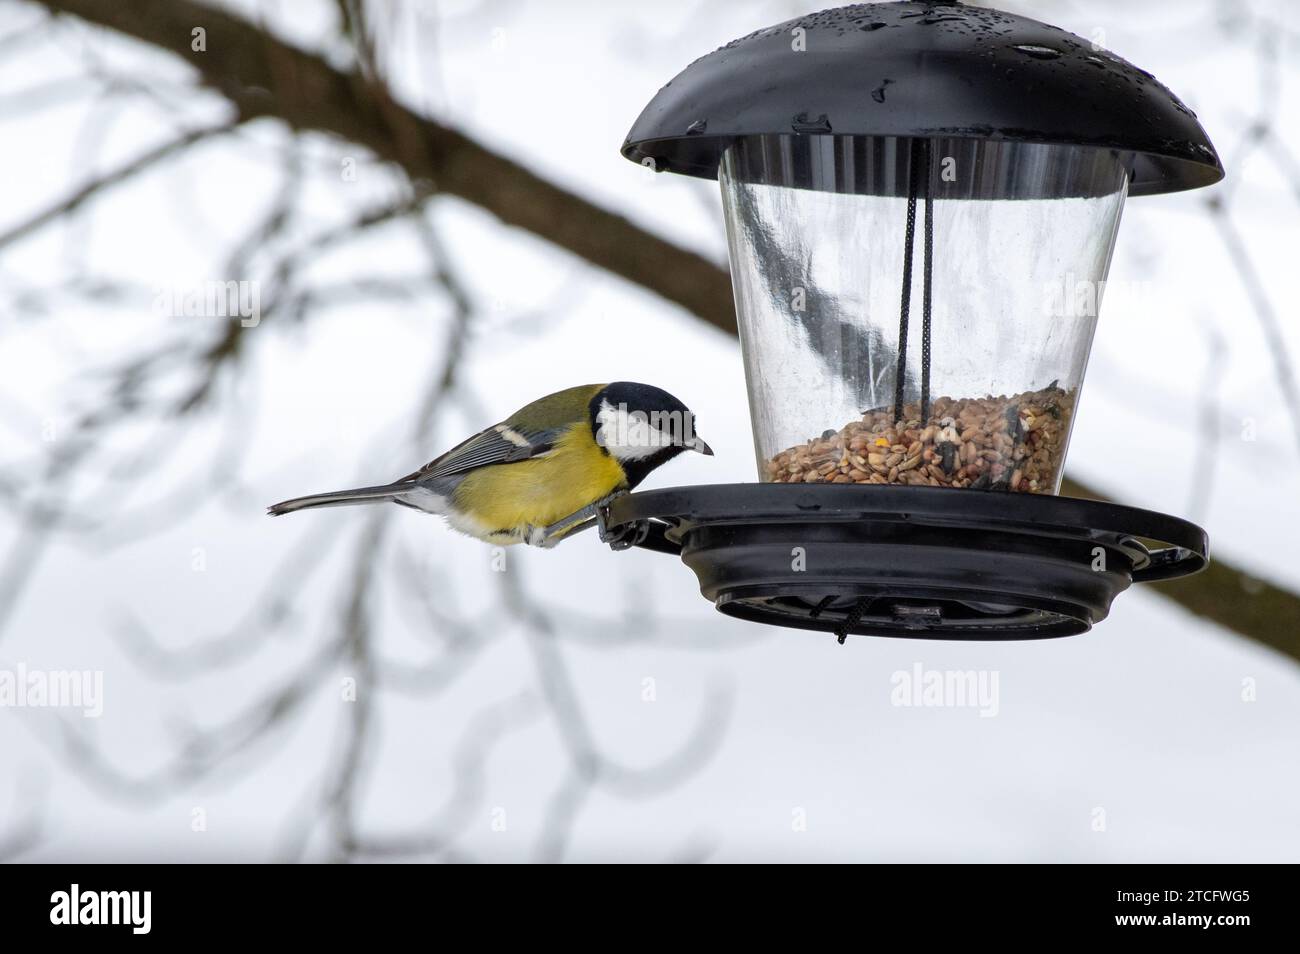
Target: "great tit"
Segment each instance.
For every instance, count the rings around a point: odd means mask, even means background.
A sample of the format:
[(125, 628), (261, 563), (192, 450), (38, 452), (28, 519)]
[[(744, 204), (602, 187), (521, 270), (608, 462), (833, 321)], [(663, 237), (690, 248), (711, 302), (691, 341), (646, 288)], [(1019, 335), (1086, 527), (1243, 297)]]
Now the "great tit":
[(453, 528), (481, 540), (499, 544), (525, 543), (546, 548), (577, 531), (597, 523), (603, 528), (603, 507), (617, 495), (635, 488), (650, 472), (687, 449), (712, 456), (711, 448), (694, 433), (694, 415), (681, 401), (655, 386), (630, 382), (578, 386), (550, 394), (522, 408), (502, 422), (481, 431), (413, 473), (389, 484), (305, 496), (278, 503), (267, 509), (272, 516), (309, 508), (390, 502), (428, 513), (443, 515)]

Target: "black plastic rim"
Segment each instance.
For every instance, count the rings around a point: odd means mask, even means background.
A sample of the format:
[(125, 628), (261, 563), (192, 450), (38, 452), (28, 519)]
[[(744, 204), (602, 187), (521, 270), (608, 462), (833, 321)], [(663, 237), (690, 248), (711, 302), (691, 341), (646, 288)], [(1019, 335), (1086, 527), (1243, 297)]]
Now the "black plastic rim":
[(824, 10), (749, 34), (692, 63), (651, 100), (632, 128), (622, 148), (622, 155), (660, 170), (716, 179), (721, 154), (737, 137), (785, 134), (968, 138), (1108, 148), (1134, 155), (1129, 195), (1163, 194), (1219, 182), (1224, 173), (1215, 149), (1194, 114), (1149, 73), (1071, 33), (1022, 16), (953, 2), (916, 2), (871, 3)]
[(960, 491), (940, 488), (832, 485), (734, 484), (678, 488), (636, 493), (616, 500), (609, 509), (609, 529), (645, 548), (678, 555), (697, 575), (702, 593), (723, 613), (756, 622), (846, 634), (973, 640), (1048, 638), (1080, 634), (1107, 616), (1113, 599), (1132, 583), (1175, 578), (1197, 572), (1207, 564), (1208, 541), (1202, 528), (1173, 516), (1107, 503), (1042, 495)]

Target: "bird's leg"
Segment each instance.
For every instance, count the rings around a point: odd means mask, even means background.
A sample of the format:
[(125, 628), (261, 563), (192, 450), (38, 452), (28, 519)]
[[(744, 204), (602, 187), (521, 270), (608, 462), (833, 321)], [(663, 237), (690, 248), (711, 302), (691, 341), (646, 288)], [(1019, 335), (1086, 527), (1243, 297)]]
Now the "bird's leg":
[(594, 504), (595, 510), (595, 521), (598, 528), (601, 541), (605, 543), (616, 544), (626, 535), (626, 530), (621, 530), (616, 533), (611, 531), (608, 526), (606, 510), (609, 504), (625, 492), (619, 491), (606, 497)]
[(562, 538), (554, 534), (548, 534), (547, 528), (529, 526), (523, 536), (524, 545), (545, 549), (553, 548)]
[(596, 520), (592, 518), (576, 523), (567, 518), (558, 529), (551, 531), (547, 527), (547, 531), (541, 541), (536, 545), (546, 548), (554, 547), (562, 540), (573, 536), (596, 525)]
[(534, 528), (528, 538), (528, 544), (544, 548), (554, 547), (560, 540), (596, 525), (594, 505), (577, 511), (546, 527)]
[(609, 542), (608, 531), (604, 517), (604, 508), (622, 493), (616, 492), (574, 512), (547, 526), (534, 529), (527, 540), (531, 545), (547, 548), (556, 545), (559, 540), (583, 531), (593, 526), (599, 527), (601, 535), (602, 542)]

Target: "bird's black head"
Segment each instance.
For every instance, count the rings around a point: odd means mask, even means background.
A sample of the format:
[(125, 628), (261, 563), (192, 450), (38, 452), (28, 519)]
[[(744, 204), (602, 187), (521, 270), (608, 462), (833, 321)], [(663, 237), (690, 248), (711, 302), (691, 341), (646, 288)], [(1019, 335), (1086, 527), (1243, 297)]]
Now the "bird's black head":
[(598, 445), (618, 461), (627, 475), (629, 486), (634, 488), (654, 469), (686, 450), (712, 455), (710, 447), (695, 434), (695, 416), (681, 401), (662, 389), (649, 385), (632, 382), (614, 382), (602, 389), (590, 402), (589, 410), (593, 435)]

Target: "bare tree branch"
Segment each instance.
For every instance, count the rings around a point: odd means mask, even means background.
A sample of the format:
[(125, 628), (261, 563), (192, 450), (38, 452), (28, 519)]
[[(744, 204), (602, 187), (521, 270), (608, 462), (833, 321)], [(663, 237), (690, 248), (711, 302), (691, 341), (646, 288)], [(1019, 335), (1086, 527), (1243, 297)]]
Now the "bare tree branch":
[[(734, 335), (736, 329), (729, 278), (713, 262), (639, 228), (624, 218), (559, 187), (453, 129), (391, 101), (381, 87), (360, 74), (337, 71), (321, 57), (282, 42), (240, 17), (190, 0), (137, 0), (128, 4), (107, 4), (93, 0), (36, 0), (54, 13), (69, 13), (180, 55), (200, 72), (205, 83), (229, 99), (244, 121), (271, 116), (299, 129), (315, 129), (367, 147), (378, 156), (402, 166), (412, 182), (430, 181), (442, 193), (455, 195), (484, 209), (506, 224), (525, 229), (603, 269), (648, 288)], [(191, 51), (191, 29), (202, 26), (206, 31), (206, 50)]]

